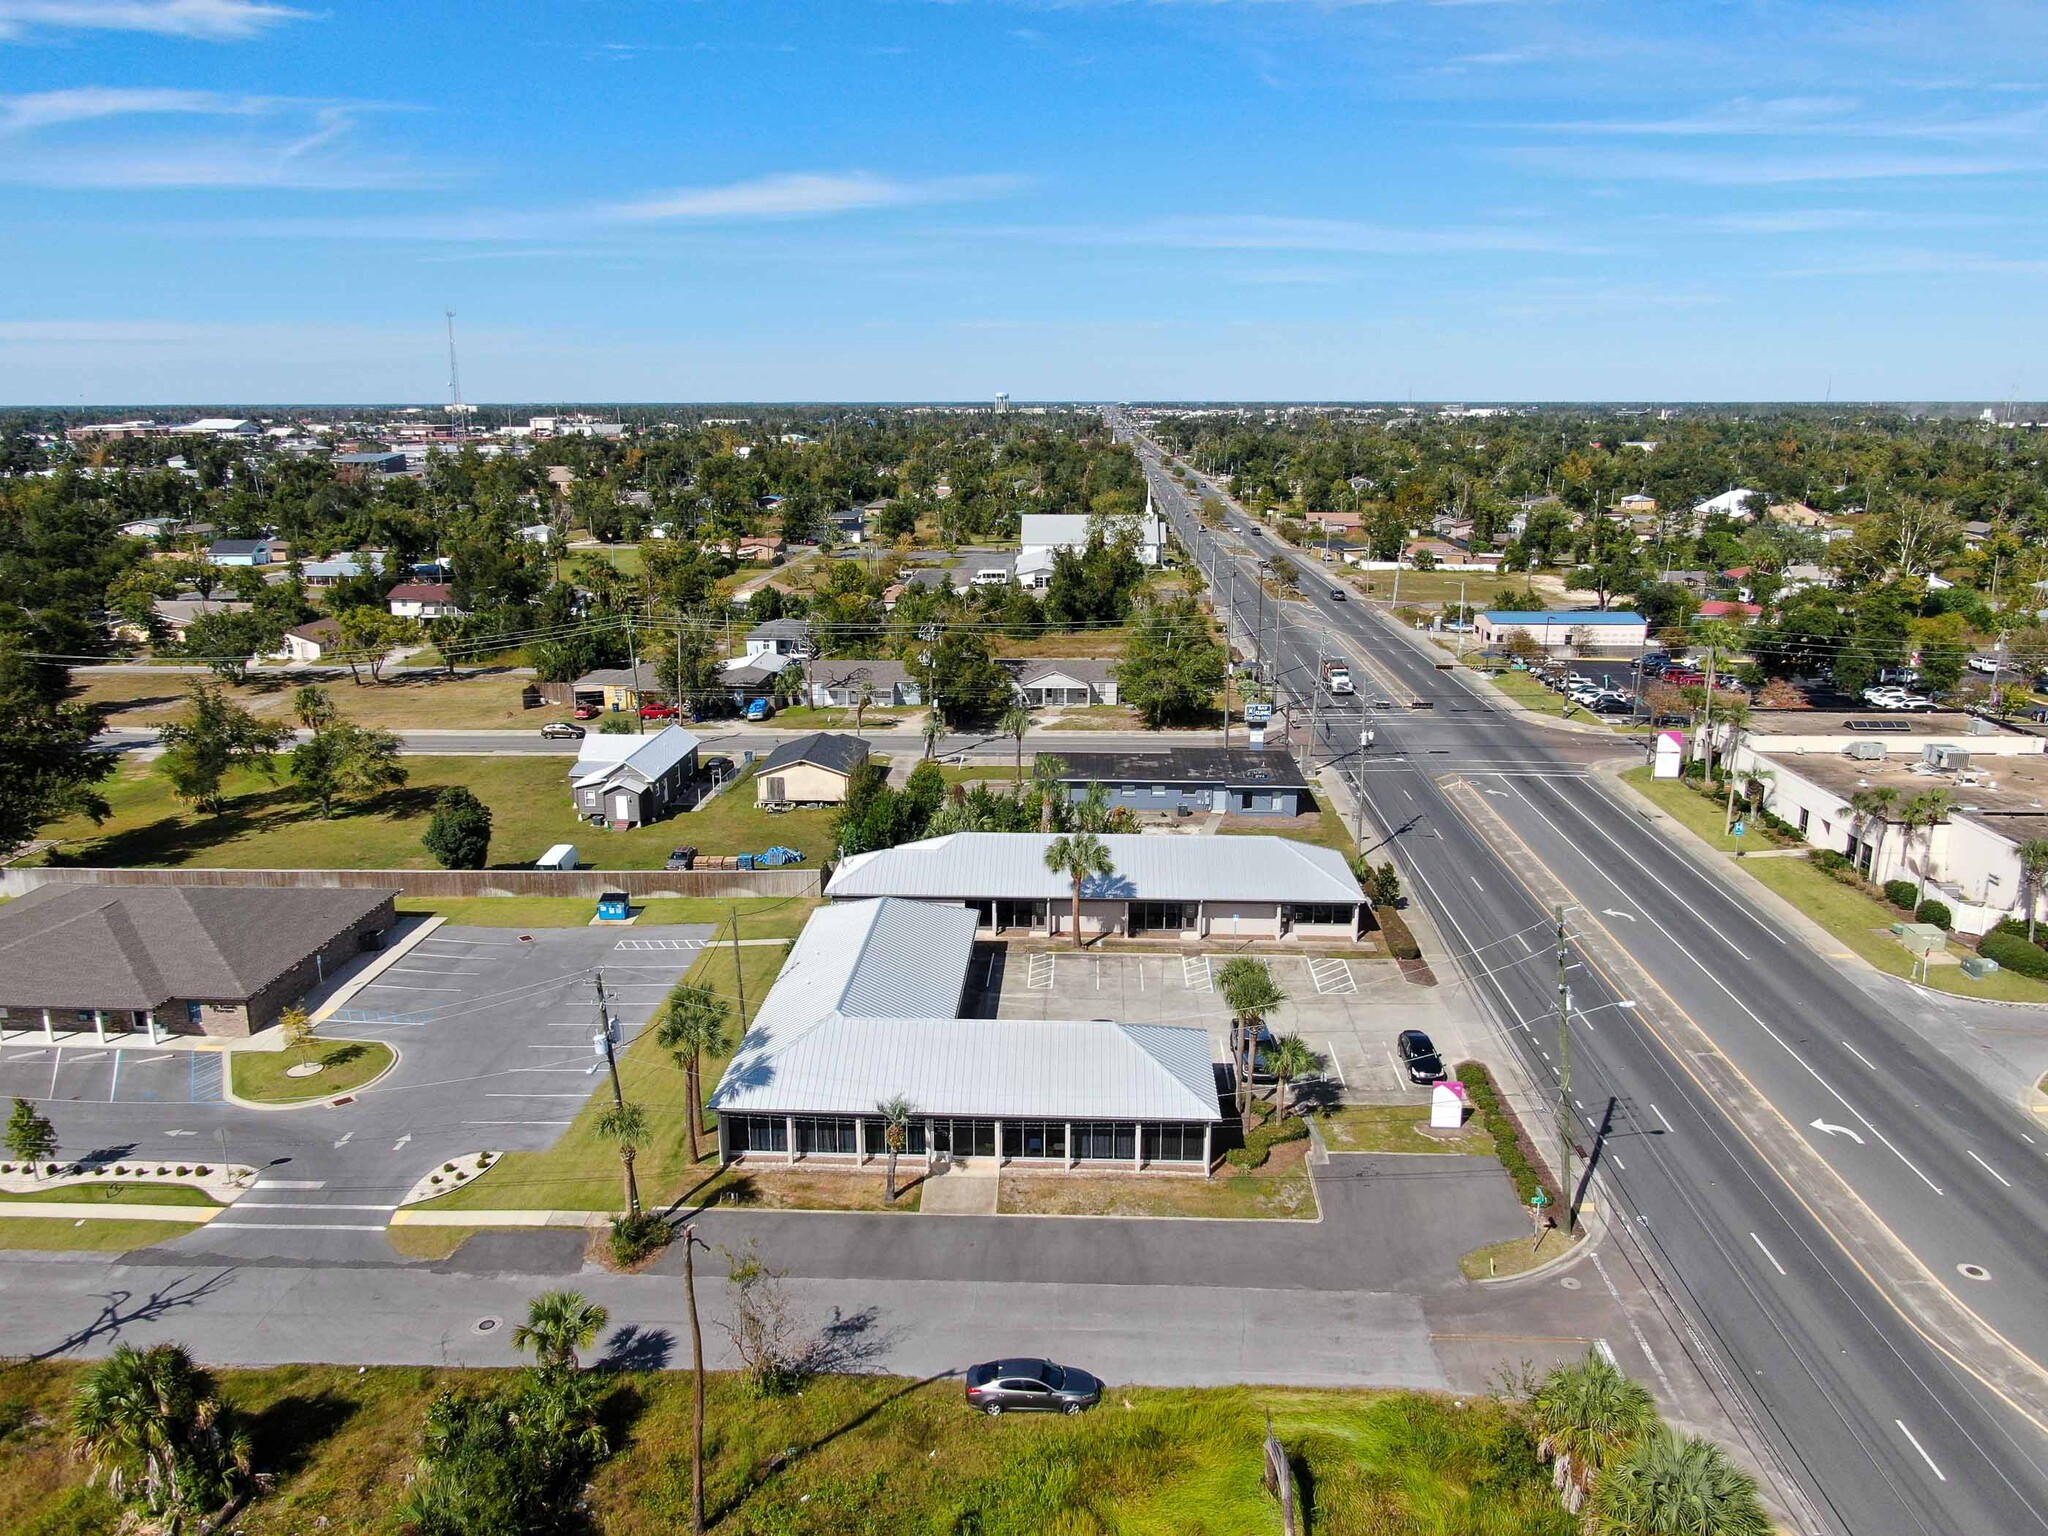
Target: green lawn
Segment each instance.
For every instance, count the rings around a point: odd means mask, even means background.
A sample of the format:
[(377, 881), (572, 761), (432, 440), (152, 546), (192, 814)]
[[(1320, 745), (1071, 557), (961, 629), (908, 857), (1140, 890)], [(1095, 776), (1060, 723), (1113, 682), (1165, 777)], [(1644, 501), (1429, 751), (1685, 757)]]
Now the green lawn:
[(1461, 1257), (1460, 1266), (1462, 1273), (1469, 1279), (1499, 1278), (1524, 1273), (1561, 1256), (1584, 1237), (1568, 1239), (1558, 1228), (1546, 1228), (1539, 1234), (1534, 1232), (1482, 1247)]
[(1408, 1104), (1347, 1106), (1319, 1119), (1318, 1124), (1330, 1151), (1337, 1152), (1492, 1155), (1491, 1140), (1475, 1122), (1454, 1133), (1428, 1134), (1429, 1103), (1421, 1097)]
[[(124, 1252), (168, 1241), (198, 1228), (196, 1224), (154, 1220), (90, 1219), (0, 1217), (0, 1250)], [(0, 1492), (0, 1529), (19, 1529), (4, 1521), (4, 1492)], [(0, 1479), (0, 1490), (5, 1488), (6, 1479)]]
[[(610, 1097), (609, 1079), (599, 1078), (587, 1103), (553, 1146), (542, 1151), (507, 1151), (486, 1173), (422, 1208), (441, 1210), (538, 1209), (617, 1210), (623, 1205), (623, 1182), (616, 1150), (596, 1135), (596, 1120)], [(663, 1208), (691, 1194), (717, 1173), (715, 1129), (702, 1146), (703, 1161), (693, 1166), (688, 1155), (684, 1073), (646, 1030), (618, 1058), (625, 1097), (646, 1109), (650, 1122), (649, 1144), (639, 1150), (636, 1170), (644, 1204)], [(749, 1019), (779, 972), (788, 951), (779, 945), (706, 950), (691, 967), (688, 978), (716, 990), (733, 1008), (736, 1044), (740, 979), (735, 976), (734, 955), (738, 953)], [(724, 1066), (724, 1058), (704, 1064), (703, 1089), (707, 1098)], [(715, 1128), (715, 1116), (705, 1114), (707, 1128)]]
[[(1743, 868), (1833, 934), (1845, 947), (1883, 971), (1899, 976), (1910, 975), (1914, 958), (1884, 929), (1899, 916), (1887, 905), (1829, 877), (1801, 856), (1745, 861)], [(1967, 977), (1958, 965), (1930, 966), (1924, 979), (1929, 987), (1963, 996), (2015, 1002), (2048, 1003), (2048, 985), (2001, 969), (1980, 980)]]
[[(852, 708), (830, 707), (792, 706), (778, 709), (770, 723), (773, 728), (791, 730), (824, 730), (855, 734), (855, 717)], [(861, 716), (860, 727), (863, 734), (922, 718), (922, 711), (905, 708), (869, 707)]]
[(1573, 719), (1598, 721), (1596, 717), (1577, 707), (1561, 694), (1547, 687), (1528, 673), (1509, 669), (1487, 674), (1491, 682), (1510, 698), (1531, 712), (1561, 718), (1569, 714)]
[(190, 1185), (126, 1181), (111, 1176), (104, 1179), (94, 1178), (90, 1183), (69, 1185), (26, 1193), (0, 1194), (0, 1206), (27, 1203), (81, 1203), (92, 1202), (210, 1208), (221, 1204), (203, 1190)]
[(1069, 1174), (1005, 1173), (1000, 1178), (999, 1209), (1006, 1214), (1070, 1215), (1226, 1219), (1314, 1220), (1319, 1208), (1305, 1162), (1306, 1140), (1275, 1146), (1265, 1166), (1246, 1172), (1224, 1162), (1214, 1177), (1205, 1180), (1153, 1173), (1120, 1175), (1099, 1171)]
[[(525, 709), (521, 695), (532, 679), (511, 674), (508, 663), (494, 663), (489, 671), (456, 677), (411, 673), (389, 674), (380, 682), (354, 681), (346, 668), (309, 677), (259, 675), (243, 686), (223, 685), (225, 694), (263, 719), (291, 722), (291, 702), (297, 688), (308, 681), (324, 685), (343, 715), (358, 724), (387, 729), (532, 729), (567, 712), (553, 706)], [(109, 726), (148, 726), (181, 718), (188, 710), (188, 688), (196, 675), (75, 672), (71, 698), (103, 708)]]
[[(1520, 593), (1529, 590), (1525, 577), (1514, 575), (1403, 570), (1399, 574), (1398, 594), (1401, 604), (1457, 604), (1462, 586), (1465, 600), (1477, 609), (1493, 605), (1505, 591)], [(1345, 566), (1354, 586), (1368, 596), (1392, 601), (1395, 593), (1394, 571), (1362, 571)]]
[[(794, 938), (819, 903), (809, 898), (752, 897), (729, 900), (721, 898), (651, 898), (640, 904), (638, 922), (647, 925), (698, 924), (725, 925), (736, 911), (742, 938)], [(589, 924), (595, 905), (585, 898), (507, 897), (478, 897), (437, 900), (401, 898), (396, 905), (402, 914), (441, 914), (454, 926), (522, 928), (581, 927)]]
[(541, 756), (427, 757), (406, 757), (409, 784), (326, 821), (294, 794), (282, 773), (275, 783), (250, 770), (230, 776), (227, 806), (217, 815), (203, 815), (179, 803), (147, 762), (129, 762), (102, 787), (113, 813), (101, 827), (76, 817), (42, 829), (64, 845), (44, 862), (107, 866), (195, 866), (237, 868), (433, 868), (421, 843), (435, 795), (446, 785), (465, 784), (494, 811), (492, 863), (500, 867), (523, 866), (560, 841), (576, 843), (586, 861), (600, 868), (660, 868), (674, 846), (691, 843), (707, 854), (759, 851), (777, 843), (803, 850), (812, 866), (832, 854), (834, 810), (826, 809), (767, 813), (754, 805), (752, 784), (744, 778), (698, 810), (631, 831), (593, 829), (574, 814), (568, 794), (566, 758)]
[(1291, 818), (1280, 818), (1249, 816), (1225, 816), (1218, 829), (1222, 835), (1256, 835), (1277, 836), (1334, 849), (1349, 859), (1358, 850), (1350, 827), (1324, 796), (1317, 795), (1318, 810), (1307, 815)]
[[(1388, 1391), (1117, 1388), (1098, 1411), (1073, 1420), (1043, 1415), (984, 1421), (965, 1407), (956, 1378), (927, 1382), (861, 1373), (816, 1377), (798, 1394), (762, 1400), (731, 1374), (708, 1377), (707, 1501), (719, 1530), (735, 1536), (879, 1536), (883, 1533), (984, 1533), (995, 1536), (1238, 1536), (1280, 1529), (1275, 1505), (1260, 1483), (1267, 1415), (1297, 1468), (1309, 1531), (1337, 1536), (1569, 1536), (1580, 1528), (1555, 1497), (1520, 1408), (1485, 1397)], [(263, 1486), (232, 1522), (245, 1536), (360, 1536), (391, 1530), (414, 1469), (427, 1404), (447, 1388), (485, 1389), (508, 1382), (512, 1373), (417, 1367), (302, 1366), (216, 1372), (224, 1398), (245, 1419)], [(676, 1370), (600, 1378), (615, 1451), (588, 1486), (592, 1527), (601, 1536), (664, 1536), (690, 1527), (691, 1376)], [(110, 1530), (119, 1522), (111, 1499), (64, 1444), (68, 1400), (84, 1363), (17, 1363), (0, 1370), (10, 1474), (0, 1482), (0, 1529), (49, 1536)]]
[[(1725, 831), (1725, 809), (1681, 781), (1652, 778), (1652, 767), (1645, 765), (1625, 771), (1620, 778), (1646, 800), (1722, 852), (1750, 851), (1778, 846), (1774, 841), (1759, 833), (1736, 839)], [(1751, 872), (1768, 864), (1796, 861), (1774, 860), (1760, 861)]]
[[(233, 1090), (244, 1099), (267, 1104), (294, 1104), (327, 1099), (362, 1086), (388, 1070), (396, 1056), (388, 1044), (319, 1037), (306, 1052), (238, 1050), (229, 1054)], [(293, 1066), (318, 1060), (324, 1066), (321, 1072), (300, 1078), (288, 1074)]]

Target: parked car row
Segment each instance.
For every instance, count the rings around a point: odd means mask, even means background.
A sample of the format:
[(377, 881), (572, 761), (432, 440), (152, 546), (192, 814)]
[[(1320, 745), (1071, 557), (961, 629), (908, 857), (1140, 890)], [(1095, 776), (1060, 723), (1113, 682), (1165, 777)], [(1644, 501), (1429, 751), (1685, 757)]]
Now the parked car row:
[(1638, 700), (1633, 694), (1577, 672), (1559, 668), (1548, 668), (1535, 673), (1539, 680), (1563, 694), (1580, 707), (1594, 713), (1607, 714), (1634, 714), (1638, 708)]
[(1865, 689), (1860, 696), (1863, 701), (1881, 710), (1892, 712), (1921, 712), (1934, 710), (1937, 706), (1929, 697), (1910, 692), (1902, 686), (1881, 684)]

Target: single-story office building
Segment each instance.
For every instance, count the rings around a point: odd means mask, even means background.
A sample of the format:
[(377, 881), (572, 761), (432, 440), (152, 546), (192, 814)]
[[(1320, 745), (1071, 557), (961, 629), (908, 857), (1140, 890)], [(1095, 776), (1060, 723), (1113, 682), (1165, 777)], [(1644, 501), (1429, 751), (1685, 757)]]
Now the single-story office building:
[(1207, 1172), (1222, 1114), (1206, 1028), (1192, 1026), (962, 1017), (974, 948), (976, 916), (962, 907), (886, 899), (838, 902), (813, 913), (709, 1101), (717, 1112), (720, 1162), (771, 1162), (858, 1169), (888, 1157), (879, 1102), (901, 1095), (914, 1106), (905, 1149), (913, 1159), (988, 1159), (1024, 1167)]
[(0, 1016), (9, 1028), (39, 1030), (46, 1039), (90, 1029), (101, 1042), (114, 1035), (244, 1037), (273, 1025), (281, 1013), (394, 925), (396, 892), (388, 889), (298, 889), (250, 885), (142, 885), (134, 886), (46, 886), (0, 907)]
[[(1083, 938), (1151, 934), (1190, 941), (1203, 938), (1348, 942), (1357, 938), (1365, 896), (1341, 853), (1331, 849), (1271, 836), (1192, 837), (1112, 833), (1101, 838), (1111, 857), (1113, 873), (1083, 883), (1080, 929)], [(971, 907), (982, 934), (1072, 935), (1072, 883), (1043, 862), (1051, 836), (1037, 833), (958, 833), (849, 856), (838, 865), (826, 889), (832, 900), (888, 896)]]
[(1647, 646), (1648, 628), (1644, 615), (1626, 610), (1552, 610), (1542, 611), (1490, 610), (1477, 614), (1474, 633), (1481, 648), (1503, 648), (1520, 636), (1548, 650), (1565, 650), (1639, 653)]
[(1141, 813), (1206, 815), (1210, 813), (1293, 817), (1311, 808), (1309, 786), (1292, 756), (1281, 749), (1182, 747), (1156, 751), (1062, 753), (1067, 766), (1062, 782), (1070, 800), (1079, 802), (1098, 783), (1108, 790), (1110, 804)]

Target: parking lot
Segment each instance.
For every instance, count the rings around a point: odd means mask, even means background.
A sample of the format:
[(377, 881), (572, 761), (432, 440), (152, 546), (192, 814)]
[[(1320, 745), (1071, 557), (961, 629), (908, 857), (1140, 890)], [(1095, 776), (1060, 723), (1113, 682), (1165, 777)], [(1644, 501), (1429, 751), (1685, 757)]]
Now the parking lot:
[[(1466, 1055), (1468, 1044), (1484, 1038), (1476, 1021), (1468, 1022), (1462, 988), (1424, 987), (1405, 981), (1394, 962), (1276, 952), (1260, 954), (1287, 999), (1267, 1023), (1276, 1034), (1296, 1033), (1326, 1060), (1326, 1074), (1345, 1096), (1362, 1102), (1421, 1092), (1408, 1086), (1393, 1053), (1394, 1038), (1402, 1028), (1428, 1031), (1449, 1062)], [(1215, 1060), (1226, 1060), (1230, 1013), (1214, 983), (1229, 954), (1094, 954), (1069, 950), (1011, 951), (990, 944), (977, 951), (970, 980), (977, 993), (969, 1004), (985, 1015), (1020, 1018), (1075, 1019), (1106, 1018), (1128, 1023), (1202, 1024), (1209, 1030)]]

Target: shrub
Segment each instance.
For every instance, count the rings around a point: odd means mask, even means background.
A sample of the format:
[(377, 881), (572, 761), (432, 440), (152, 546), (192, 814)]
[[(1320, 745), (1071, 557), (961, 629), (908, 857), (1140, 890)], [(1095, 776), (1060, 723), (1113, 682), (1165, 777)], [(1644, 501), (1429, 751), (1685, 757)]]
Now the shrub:
[(192, 1170), (188, 1165), (178, 1165), (176, 1168), (176, 1174), (180, 1177), (186, 1177), (190, 1175)]
[(1248, 1170), (1260, 1167), (1269, 1159), (1272, 1147), (1306, 1138), (1309, 1133), (1306, 1122), (1298, 1116), (1291, 1116), (1283, 1120), (1259, 1126), (1246, 1133), (1244, 1147), (1231, 1149), (1225, 1159), (1235, 1167)]
[(209, 1165), (198, 1165), (194, 1171), (198, 1176), (203, 1177), (209, 1176), (212, 1171)]
[(1556, 1192), (1538, 1169), (1511, 1109), (1505, 1103), (1487, 1067), (1478, 1062), (1459, 1062), (1454, 1076), (1463, 1084), (1477, 1120), (1492, 1140), (1494, 1153), (1515, 1184), (1519, 1198), (1526, 1206), (1541, 1189), (1551, 1194), (1553, 1210), (1557, 1203)]
[(1851, 868), (1851, 862), (1846, 855), (1838, 851), (1829, 849), (1817, 849), (1809, 854), (1809, 860), (1817, 867), (1828, 873), (1833, 873)]
[(1883, 889), (1886, 900), (1896, 908), (1909, 911), (1913, 909), (1918, 898), (1918, 887), (1911, 880), (1895, 879), (1885, 882)]
[(612, 1220), (608, 1243), (610, 1256), (614, 1264), (624, 1268), (638, 1263), (666, 1247), (674, 1234), (670, 1224), (657, 1213), (644, 1212), (637, 1216), (620, 1216)]
[(1953, 926), (1952, 910), (1943, 902), (1931, 898), (1921, 902), (1915, 910), (1915, 921), (1924, 924), (1932, 924), (1948, 932)]
[(1984, 937), (1979, 944), (1979, 953), (1995, 961), (2003, 968), (2025, 977), (2048, 980), (2048, 951), (2035, 944), (2028, 943), (2023, 936), (2005, 932), (2002, 925), (2000, 929)]
[(1374, 920), (1385, 939), (1390, 957), (1400, 960), (1415, 960), (1420, 958), (1420, 949), (1405, 921), (1393, 907), (1374, 907)]

